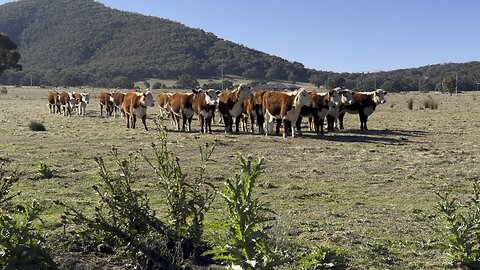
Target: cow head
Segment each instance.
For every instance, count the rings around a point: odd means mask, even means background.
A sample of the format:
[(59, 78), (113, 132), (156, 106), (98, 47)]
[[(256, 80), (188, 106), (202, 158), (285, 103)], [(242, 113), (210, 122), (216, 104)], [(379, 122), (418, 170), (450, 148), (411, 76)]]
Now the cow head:
[(312, 104), (312, 100), (310, 94), (307, 89), (301, 88), (296, 92), (294, 100), (293, 107), (297, 108), (301, 108), (303, 106), (311, 106)]
[(90, 95), (87, 93), (81, 93), (81, 101), (87, 103), (85, 104), (89, 104)]
[(143, 92), (142, 103), (143, 104), (148, 107), (153, 107), (154, 105), (154, 99), (153, 94), (149, 91), (148, 91), (144, 93)]
[(76, 108), (77, 102), (76, 98), (75, 97), (74, 93), (67, 92), (68, 94), (68, 104), (72, 109)]
[(328, 93), (329, 96), (328, 100), (328, 104), (329, 106), (334, 108), (341, 105), (342, 103), (342, 96), (339, 94), (338, 89), (334, 89)]
[(339, 92), (339, 93), (341, 96), (341, 104), (349, 105), (353, 104), (354, 100), (353, 99), (354, 92), (348, 89), (344, 89)]
[(239, 101), (242, 102), (245, 100), (249, 99), (253, 95), (250, 87), (245, 84), (242, 84), (238, 86), (237, 90), (234, 90), (237, 92), (237, 96)]
[(373, 98), (375, 103), (378, 104), (382, 104), (386, 102), (385, 97), (385, 95), (388, 93), (382, 89), (376, 89), (378, 90), (374, 91), (374, 96)]
[(207, 105), (215, 105), (217, 102), (219, 91), (215, 91), (214, 89), (209, 89), (205, 91), (205, 101)]

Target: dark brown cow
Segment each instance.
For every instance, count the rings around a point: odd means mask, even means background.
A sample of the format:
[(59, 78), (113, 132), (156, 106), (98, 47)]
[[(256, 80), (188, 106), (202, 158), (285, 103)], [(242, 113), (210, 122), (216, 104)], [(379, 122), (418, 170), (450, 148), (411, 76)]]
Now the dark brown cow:
[(343, 119), (346, 112), (353, 114), (359, 114), (360, 122), (360, 130), (368, 130), (367, 125), (368, 118), (375, 110), (377, 105), (381, 104), (386, 103), (385, 96), (388, 92), (378, 89), (370, 92), (356, 92), (353, 96), (353, 104), (347, 105), (342, 106), (342, 110), (338, 117), (340, 129), (343, 129)]
[(71, 116), (72, 109), (73, 110), (76, 106), (76, 100), (74, 95), (72, 94), (74, 93), (67, 92), (64, 92), (60, 93), (60, 100), (62, 111), (64, 116)]
[(48, 94), (47, 98), (49, 107), (49, 112), (52, 113), (61, 113), (61, 109), (60, 111), (61, 106), (60, 99), (60, 94), (57, 92), (53, 91), (49, 91)]
[(114, 109), (113, 113), (115, 118), (116, 116), (117, 111), (119, 111), (122, 118), (125, 114), (123, 108), (123, 104), (126, 93), (119, 92), (115, 92), (113, 95), (113, 99)]
[(324, 134), (324, 129), (323, 127), (324, 121), (329, 109), (329, 101), (332, 95), (334, 94), (333, 91), (323, 94), (319, 94), (315, 91), (310, 93), (310, 96), (312, 100), (311, 106), (302, 106), (298, 119), (296, 123), (297, 129), (299, 134), (301, 134), (301, 127), (302, 117), (309, 117), (309, 126), (310, 130), (314, 130), (317, 135)]
[(149, 90), (144, 93), (134, 91), (130, 91), (130, 92), (126, 94), (123, 103), (122, 107), (126, 117), (127, 124), (127, 128), (131, 128), (135, 129), (136, 122), (137, 118), (141, 118), (143, 124), (146, 131), (148, 130), (146, 123), (146, 115), (147, 107), (154, 107), (154, 99), (152, 94)]
[(205, 90), (201, 89), (194, 91), (195, 95), (192, 102), (192, 109), (199, 117), (201, 128), (201, 133), (212, 133), (211, 127), (213, 115), (216, 108), (217, 96), (220, 92), (213, 89)]
[(105, 105), (106, 117), (111, 116), (114, 110), (114, 102), (113, 98), (112, 93), (106, 92), (101, 92), (100, 95), (100, 102), (101, 114), (103, 117), (103, 108)]
[(263, 97), (263, 110), (265, 118), (265, 122), (267, 129), (265, 134), (268, 135), (273, 132), (273, 123), (278, 119), (283, 120), (284, 130), (283, 137), (286, 137), (288, 127), (291, 126), (291, 134), (294, 138), (296, 125), (291, 123), (296, 123), (299, 116), (302, 106), (310, 106), (312, 102), (309, 93), (306, 89), (301, 89), (291, 93), (279, 92), (273, 92), (275, 91), (266, 92)]
[(260, 90), (253, 92), (252, 97), (244, 101), (244, 113), (247, 117), (250, 123), (250, 130), (253, 134), (254, 130), (254, 125), (256, 121), (260, 134), (264, 134), (264, 130), (263, 125), (264, 125), (263, 104), (263, 96), (268, 91), (264, 90)]
[(177, 130), (180, 130), (180, 118), (182, 118), (183, 122), (181, 131), (185, 131), (185, 126), (188, 120), (188, 131), (191, 131), (191, 122), (194, 112), (192, 107), (194, 95), (196, 94), (192, 93), (174, 93), (170, 98), (170, 113), (175, 125), (177, 126)]
[(225, 128), (225, 133), (232, 133), (233, 119), (235, 119), (236, 128), (235, 133), (239, 132), (238, 128), (241, 116), (243, 112), (243, 102), (252, 96), (251, 88), (246, 85), (242, 84), (236, 88), (238, 89), (225, 91), (220, 94), (218, 100), (219, 100), (218, 105), (219, 111), (223, 117)]

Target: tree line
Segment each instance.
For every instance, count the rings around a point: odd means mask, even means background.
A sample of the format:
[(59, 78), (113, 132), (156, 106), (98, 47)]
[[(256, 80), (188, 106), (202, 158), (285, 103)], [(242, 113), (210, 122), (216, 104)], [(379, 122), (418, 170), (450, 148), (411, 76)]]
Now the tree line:
[(310, 82), (315, 85), (323, 85), (328, 88), (342, 86), (358, 90), (368, 90), (381, 87), (389, 91), (418, 91), (445, 90), (454, 75), (459, 90), (469, 90), (477, 88), (480, 77), (480, 62), (473, 62), (461, 64), (448, 63), (417, 68), (373, 73), (336, 73), (305, 68), (303, 64), (267, 54), (220, 38), (211, 33), (188, 27), (180, 23), (164, 19), (111, 9), (93, 0), (23, 0), (0, 5), (0, 29), (8, 35), (18, 46), (18, 51), (23, 56), (19, 63), (24, 67), (21, 72), (6, 71), (0, 78), (0, 84), (15, 85), (31, 85), (73, 86), (88, 85), (96, 87), (128, 88), (135, 82), (151, 79), (180, 79), (188, 75), (196, 79), (218, 77), (221, 73), (243, 77), (253, 80), (300, 82)]

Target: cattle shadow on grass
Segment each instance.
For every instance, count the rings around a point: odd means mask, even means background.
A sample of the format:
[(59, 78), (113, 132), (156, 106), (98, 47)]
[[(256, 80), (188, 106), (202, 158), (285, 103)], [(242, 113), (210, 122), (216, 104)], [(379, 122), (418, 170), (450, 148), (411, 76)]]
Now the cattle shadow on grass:
[(385, 130), (345, 130), (338, 132), (332, 133), (328, 133), (322, 136), (318, 136), (314, 135), (310, 137), (322, 140), (342, 142), (379, 143), (388, 144), (402, 144), (415, 142), (410, 138), (415, 138), (427, 136), (431, 133), (425, 131), (403, 130), (390, 130)]
[(360, 143), (393, 144), (402, 144), (410, 142), (413, 142), (408, 139), (404, 138), (377, 137), (376, 136), (360, 135), (351, 135), (343, 133), (344, 134), (338, 135), (334, 134), (330, 134), (318, 137), (319, 136), (315, 136), (315, 138), (322, 140), (337, 142), (347, 142)]
[(346, 130), (340, 131), (340, 134), (348, 133), (352, 134), (365, 135), (389, 136), (396, 136), (415, 137), (423, 137), (431, 134), (432, 133), (427, 131), (411, 130), (392, 130), (388, 129), (382, 130), (360, 130), (356, 129), (354, 130)]

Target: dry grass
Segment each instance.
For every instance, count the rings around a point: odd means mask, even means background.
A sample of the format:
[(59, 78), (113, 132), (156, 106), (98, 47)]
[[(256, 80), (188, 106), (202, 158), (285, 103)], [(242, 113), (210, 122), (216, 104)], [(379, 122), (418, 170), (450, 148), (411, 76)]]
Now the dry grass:
[[(199, 143), (216, 143), (217, 147), (213, 158), (215, 162), (207, 171), (214, 184), (220, 187), (237, 166), (235, 154), (240, 152), (246, 155), (264, 156), (267, 162), (266, 172), (259, 181), (263, 183), (258, 192), (264, 200), (269, 201), (279, 217), (274, 234), (285, 241), (307, 245), (320, 242), (330, 242), (347, 250), (350, 256), (350, 269), (442, 269), (442, 257), (431, 229), (435, 224), (435, 192), (447, 188), (454, 193), (463, 194), (472, 180), (480, 178), (480, 145), (480, 118), (470, 116), (480, 114), (480, 108), (468, 94), (452, 95), (430, 94), (440, 104), (449, 104), (436, 110), (410, 110), (402, 105), (391, 108), (388, 104), (402, 104), (407, 99), (423, 100), (427, 97), (418, 93), (388, 94), (386, 104), (379, 106), (368, 122), (369, 131), (363, 132), (358, 130), (359, 123), (357, 115), (347, 115), (344, 122), (347, 130), (317, 138), (314, 134), (305, 132), (305, 136), (297, 138), (268, 137), (248, 134), (224, 135), (221, 126), (215, 125), (213, 135), (201, 135), (194, 133), (169, 132), (169, 146), (173, 148), (186, 168), (191, 168), (199, 162), (195, 138), (199, 135)], [(106, 156), (112, 146), (117, 146), (123, 154), (143, 148), (148, 153), (150, 143), (157, 141), (152, 119), (159, 110), (150, 108), (147, 124), (151, 129), (148, 133), (142, 128), (126, 130), (124, 119), (100, 117), (98, 99), (99, 90), (83, 89), (92, 93), (91, 104), (87, 106), (87, 115), (67, 117), (49, 113), (46, 104), (47, 89), (10, 89), (0, 100), (0, 158), (12, 160), (11, 165), (24, 171), (25, 178), (16, 186), (22, 193), (18, 200), (36, 199), (47, 208), (43, 218), (48, 228), (59, 234), (61, 210), (52, 204), (52, 199), (61, 199), (76, 206), (91, 209), (97, 202), (91, 187), (97, 180), (97, 166), (91, 157)], [(163, 198), (155, 186), (151, 172), (142, 168), (140, 173), (146, 177), (135, 186), (149, 193), (154, 207), (160, 207)], [(44, 161), (56, 169), (54, 178), (35, 181), (35, 166)], [(27, 125), (33, 118), (49, 127), (49, 132), (31, 132)], [(223, 218), (222, 208), (219, 198), (212, 213), (208, 215), (207, 220)], [(200, 130), (195, 120), (192, 125), (195, 130)]]

